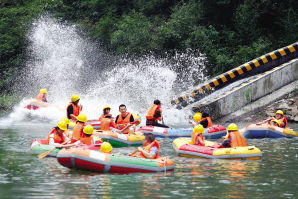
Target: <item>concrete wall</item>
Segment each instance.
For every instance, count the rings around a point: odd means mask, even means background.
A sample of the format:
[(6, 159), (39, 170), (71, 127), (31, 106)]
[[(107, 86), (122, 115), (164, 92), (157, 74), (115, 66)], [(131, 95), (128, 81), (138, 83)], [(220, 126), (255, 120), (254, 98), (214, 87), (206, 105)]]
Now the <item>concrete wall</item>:
[(248, 83), (244, 84), (241, 86), (234, 88), (231, 92), (212, 101), (207, 103), (206, 105), (202, 105), (198, 107), (194, 107), (192, 111), (199, 112), (206, 111), (210, 113), (214, 119), (220, 118), (236, 111), (240, 109), (246, 105), (259, 99), (294, 81), (298, 79), (298, 59), (294, 59), (294, 60), (268, 71), (263, 74), (256, 77), (256, 79), (252, 80)]
[(189, 105), (204, 98), (205, 96), (210, 94), (217, 90), (229, 85), (234, 82), (249, 76), (257, 74), (264, 72), (298, 57), (298, 42), (297, 42), (285, 47), (259, 57), (227, 72), (212, 79), (197, 87), (190, 93), (185, 93), (175, 98), (170, 103), (180, 109)]

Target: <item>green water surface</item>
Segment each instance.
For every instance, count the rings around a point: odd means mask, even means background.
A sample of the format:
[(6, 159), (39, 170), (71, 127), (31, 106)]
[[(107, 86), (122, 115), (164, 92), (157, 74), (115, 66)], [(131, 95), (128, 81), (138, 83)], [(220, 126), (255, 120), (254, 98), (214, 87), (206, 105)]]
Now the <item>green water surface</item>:
[[(177, 157), (171, 147), (171, 140), (164, 139), (160, 140), (161, 146), (161, 155), (170, 157), (176, 164), (175, 172), (146, 174), (140, 173), (126, 175), (114, 174), (104, 174), (82, 171), (70, 170), (59, 165), (55, 158), (47, 158), (40, 160), (30, 152), (30, 141), (36, 138), (45, 138), (50, 131), (51, 125), (44, 123), (31, 123), (27, 122), (8, 128), (0, 125), (0, 198), (116, 198), (188, 198), (192, 197), (205, 198), (298, 198), (298, 173), (297, 169), (298, 159), (298, 139), (276, 139), (248, 140), (248, 145), (255, 145), (263, 151), (263, 156), (262, 160), (252, 161), (216, 160), (196, 159)], [(129, 153), (135, 150), (134, 146), (129, 148), (114, 149), (114, 152)], [(288, 125), (297, 129), (297, 123)]]

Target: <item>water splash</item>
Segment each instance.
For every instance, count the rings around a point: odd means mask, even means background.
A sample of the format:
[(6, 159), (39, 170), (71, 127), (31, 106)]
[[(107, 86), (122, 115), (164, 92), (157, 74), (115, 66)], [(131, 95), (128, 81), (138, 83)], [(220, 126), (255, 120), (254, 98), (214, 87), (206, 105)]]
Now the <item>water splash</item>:
[[(132, 59), (120, 57), (111, 57), (100, 48), (81, 36), (75, 26), (71, 26), (59, 23), (53, 19), (48, 17), (42, 17), (34, 23), (31, 30), (28, 35), (28, 39), (31, 44), (29, 48), (30, 54), (24, 73), (19, 81), (23, 92), (27, 98), (31, 97), (36, 95), (40, 88), (47, 88), (49, 102), (65, 108), (68, 103), (69, 99), (72, 94), (76, 94), (80, 95), (83, 106), (83, 110), (87, 115), (89, 119), (98, 118), (102, 111), (102, 107), (107, 104), (111, 106), (113, 115), (118, 114), (118, 106), (123, 103), (127, 105), (129, 111), (139, 113), (144, 117), (147, 110), (152, 103), (154, 99), (160, 99), (163, 103), (165, 121), (170, 125), (186, 124), (190, 111), (186, 110), (180, 111), (172, 108), (168, 102), (183, 90), (187, 88), (192, 88), (193, 84), (207, 80), (205, 69), (206, 58), (202, 55), (191, 52), (183, 53), (177, 53), (173, 56), (166, 58), (156, 58), (152, 56), (147, 56), (136, 59)], [(52, 111), (36, 111), (34, 115), (56, 122), (62, 115)], [(11, 115), (28, 110), (23, 110), (23, 106), (24, 100), (21, 105), (17, 105), (14, 111)]]

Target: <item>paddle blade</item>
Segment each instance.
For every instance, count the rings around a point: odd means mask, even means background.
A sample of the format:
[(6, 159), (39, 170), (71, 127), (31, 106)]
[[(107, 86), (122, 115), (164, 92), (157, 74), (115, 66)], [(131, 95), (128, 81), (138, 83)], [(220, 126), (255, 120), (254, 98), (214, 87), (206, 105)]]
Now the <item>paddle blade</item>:
[(48, 151), (42, 153), (38, 155), (38, 158), (41, 159), (47, 156), (53, 151), (57, 148), (55, 146), (54, 148)]

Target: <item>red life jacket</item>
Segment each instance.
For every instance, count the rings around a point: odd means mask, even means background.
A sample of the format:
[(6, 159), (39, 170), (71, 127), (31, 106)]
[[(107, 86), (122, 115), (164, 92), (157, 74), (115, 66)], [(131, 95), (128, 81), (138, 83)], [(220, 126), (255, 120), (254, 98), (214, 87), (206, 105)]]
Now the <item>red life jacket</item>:
[(74, 128), (73, 129), (72, 138), (76, 140), (80, 140), (81, 137), (83, 137), (84, 133), (83, 134), (84, 123), (80, 122), (77, 122)]
[(279, 120), (285, 124), (283, 126), (281, 123), (279, 127), (283, 128), (287, 128), (287, 121), (286, 117), (282, 116), (284, 117), (281, 119)]
[[(130, 122), (130, 119), (132, 115), (131, 113), (127, 112), (127, 114), (123, 120), (121, 113), (120, 115), (119, 115), (116, 123), (119, 127), (120, 130), (124, 129)], [(129, 129), (127, 129), (122, 133), (127, 134), (129, 131)]]
[[(74, 105), (71, 101), (67, 107), (67, 110), (69, 106), (72, 106), (73, 108), (73, 113), (72, 114), (76, 116), (78, 116), (82, 110), (82, 105), (79, 104), (75, 105)], [(76, 120), (76, 118), (72, 117), (68, 119)], [(68, 118), (68, 113), (67, 116)]]
[(158, 122), (158, 118), (155, 118), (154, 116), (156, 112), (156, 110), (161, 110), (159, 105), (153, 104), (150, 108), (147, 114), (146, 119), (154, 119), (155, 122)]
[[(157, 159), (159, 156), (160, 150), (160, 146), (159, 144), (155, 139), (152, 143), (144, 147), (143, 146), (143, 150), (144, 150), (149, 153), (150, 153), (150, 149), (154, 146), (157, 147), (158, 151), (158, 152), (155, 157), (154, 159)], [(146, 158), (141, 151), (140, 153), (139, 151), (139, 154), (134, 157)]]
[(246, 141), (246, 139), (237, 131), (232, 131), (234, 132), (229, 132), (229, 138), (231, 139), (231, 143), (230, 144), (232, 148), (235, 147), (243, 147), (247, 146)]
[(212, 122), (211, 117), (205, 117), (207, 118), (203, 118), (199, 123), (202, 121), (207, 120), (208, 122), (208, 126), (206, 128), (212, 127), (213, 126)]
[(55, 128), (53, 128), (51, 132), (49, 134), (47, 138), (47, 143), (49, 144), (50, 137), (53, 133), (54, 135), (54, 143), (62, 144), (62, 143), (66, 141), (67, 140), (65, 140), (63, 135), (61, 136), (57, 133), (57, 129)]
[(99, 119), (100, 122), (103, 118), (109, 117), (112, 118), (112, 115), (110, 114), (102, 114)]

